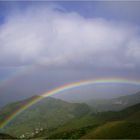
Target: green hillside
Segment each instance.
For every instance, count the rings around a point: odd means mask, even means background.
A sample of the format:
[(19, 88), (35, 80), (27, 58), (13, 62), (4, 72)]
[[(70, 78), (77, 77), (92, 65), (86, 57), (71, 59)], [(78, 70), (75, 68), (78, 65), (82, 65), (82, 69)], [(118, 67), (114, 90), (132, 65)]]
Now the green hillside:
[[(84, 138), (82, 139), (99, 138), (106, 138), (110, 139), (115, 138), (120, 138), (124, 139), (125, 138), (129, 139), (134, 138), (140, 138), (139, 131), (140, 133), (140, 103), (126, 108), (120, 111), (113, 111), (99, 112), (92, 109), (87, 105), (83, 103), (71, 103), (58, 99), (53, 98), (49, 97), (42, 100), (29, 108), (23, 112), (18, 116), (7, 126), (0, 132), (5, 133), (15, 137), (21, 138), (56, 139), (77, 139)], [(1, 115), (0, 116), (0, 121), (3, 121), (4, 118), (17, 109), (25, 104), (26, 104), (36, 97), (33, 97), (26, 100), (20, 101), (6, 106), (0, 110)], [(134, 104), (134, 99), (133, 102)]]
[(33, 99), (37, 97), (38, 96), (34, 96), (25, 100), (20, 101), (9, 104), (1, 108), (0, 109), (0, 122), (2, 122), (5, 118), (11, 114), (13, 113), (11, 112), (13, 112), (19, 108), (20, 108), (29, 102)]
[(109, 122), (101, 126), (96, 129), (91, 130), (91, 131), (81, 138), (86, 139), (88, 139), (86, 138), (91, 139), (136, 139), (140, 138), (140, 123), (129, 122), (125, 121), (115, 121), (113, 122)]
[[(4, 130), (4, 132), (11, 134), (11, 135), (20, 137), (24, 136), (28, 137), (32, 136), (37, 133), (38, 133), (44, 129), (53, 129), (59, 126), (61, 126), (67, 122), (72, 119), (81, 117), (82, 116), (91, 112), (91, 109), (85, 104), (74, 103), (70, 103), (63, 101), (59, 99), (55, 99), (50, 97), (49, 98), (45, 98), (38, 103), (34, 105), (27, 110), (22, 113), (9, 124)], [(1, 116), (6, 116), (8, 113), (9, 115), (9, 109), (10, 111), (11, 112), (20, 105), (20, 101), (16, 103), (12, 104), (12, 108), (11, 105), (7, 106), (1, 110)], [(22, 105), (24, 103), (22, 102), (21, 102)], [(3, 120), (3, 119), (4, 118), (0, 119)]]
[(104, 112), (95, 114), (95, 113), (90, 114), (79, 118), (78, 119), (76, 118), (72, 120), (60, 127), (51, 131), (45, 130), (34, 136), (34, 138), (39, 138), (58, 139), (77, 139), (81, 138), (83, 139), (100, 138), (104, 139), (105, 138), (110, 139), (115, 138), (126, 139), (136, 138), (140, 138), (140, 133), (139, 135), (140, 129), (140, 104), (135, 104), (137, 105), (132, 106), (121, 111), (115, 112)]
[(100, 123), (90, 114), (88, 115), (86, 115), (79, 118), (75, 118), (71, 120), (62, 126), (52, 130), (48, 131), (49, 130), (44, 130), (38, 134), (33, 137), (35, 138), (40, 138), (47, 139), (45, 138), (52, 139), (72, 139), (79, 138), (84, 134), (86, 134), (89, 130), (97, 127)]

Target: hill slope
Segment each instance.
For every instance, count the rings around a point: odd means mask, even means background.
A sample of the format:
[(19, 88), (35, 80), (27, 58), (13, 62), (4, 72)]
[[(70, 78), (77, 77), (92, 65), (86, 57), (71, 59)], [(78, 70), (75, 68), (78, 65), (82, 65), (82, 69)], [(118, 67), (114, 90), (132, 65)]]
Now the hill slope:
[(15, 139), (15, 137), (13, 137), (7, 134), (0, 133), (0, 139)]
[(110, 122), (105, 124), (101, 126), (96, 129), (91, 130), (89, 133), (82, 137), (84, 140), (84, 138), (87, 139), (87, 138), (90, 139), (135, 139), (140, 138), (140, 123), (129, 122), (125, 121), (113, 121), (115, 122)]
[[(49, 97), (50, 98), (45, 98), (36, 104), (32, 106), (23, 112), (12, 121), (8, 126), (4, 128), (1, 132), (7, 133), (15, 137), (26, 138), (42, 138), (47, 139), (45, 138), (52, 139), (72, 139), (87, 138), (85, 139), (94, 138), (129, 138), (140, 138), (139, 131), (140, 133), (140, 103), (126, 108), (120, 111), (94, 112), (88, 105), (81, 103), (72, 103), (66, 102), (62, 100)], [(22, 106), (29, 102), (35, 97), (33, 97), (26, 100), (14, 103), (6, 106), (0, 110), (1, 115), (0, 116), (0, 121), (3, 121), (4, 118), (17, 109)], [(134, 99), (132, 103), (135, 103)], [(126, 101), (126, 96), (125, 99)]]
[[(74, 103), (70, 103), (63, 101), (62, 100), (49, 97), (50, 98), (45, 98), (22, 113), (11, 122), (4, 130), (4, 132), (11, 134), (14, 136), (19, 136), (24, 135), (28, 137), (29, 137), (35, 134), (35, 133), (39, 133), (43, 129), (52, 129), (62, 125), (68, 121), (72, 119), (81, 117), (82, 116), (91, 112), (91, 109), (85, 104)], [(24, 105), (22, 104), (31, 100), (29, 99), (22, 102), (18, 102), (8, 106), (8, 105), (0, 111), (1, 113), (2, 114), (0, 119), (3, 120), (3, 118), (7, 115), (9, 115), (9, 112), (15, 111), (15, 108), (17, 108), (22, 105)]]
[(38, 134), (33, 137), (35, 138), (39, 138), (58, 139), (78, 139), (80, 138), (85, 139), (100, 138), (104, 139), (105, 138), (110, 139), (115, 138), (126, 139), (136, 138), (140, 138), (140, 133), (139, 135), (140, 129), (140, 104), (138, 104), (133, 106), (132, 106), (125, 109), (121, 111), (115, 112), (105, 112), (94, 114), (96, 113), (86, 115), (79, 118), (78, 119), (76, 118), (70, 121), (62, 126), (57, 128), (52, 131), (44, 130)]

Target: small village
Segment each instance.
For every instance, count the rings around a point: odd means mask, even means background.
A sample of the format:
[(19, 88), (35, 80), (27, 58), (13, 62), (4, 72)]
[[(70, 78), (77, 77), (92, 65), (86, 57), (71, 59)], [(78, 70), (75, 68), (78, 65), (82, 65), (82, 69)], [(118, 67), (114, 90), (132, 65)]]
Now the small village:
[(22, 139), (27, 138), (31, 138), (45, 129), (41, 128), (35, 128), (34, 131), (30, 132), (26, 132), (26, 133), (21, 135), (19, 138)]

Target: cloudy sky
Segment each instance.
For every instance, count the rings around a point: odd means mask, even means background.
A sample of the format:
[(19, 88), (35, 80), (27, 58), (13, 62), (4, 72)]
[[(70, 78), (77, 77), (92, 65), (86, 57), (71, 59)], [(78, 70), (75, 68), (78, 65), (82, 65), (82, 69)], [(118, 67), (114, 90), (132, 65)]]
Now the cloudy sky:
[[(140, 15), (140, 2), (120, 2), (122, 1), (114, 2), (98, 2), (94, 1), (88, 2), (77, 2), (73, 1), (69, 2), (51, 1), (37, 2), (33, 1), (29, 2), (22, 2), (0, 2), (0, 95), (1, 103), (26, 97), (38, 94), (63, 84), (80, 80), (102, 77), (122, 77), (128, 79), (135, 79), (140, 80)], [(103, 93), (107, 97), (119, 95), (126, 94), (140, 90), (140, 87), (132, 86), (113, 85), (106, 87), (88, 87), (82, 90), (84, 96), (89, 97), (94, 92), (95, 97), (100, 97), (100, 93)], [(72, 92), (81, 92), (81, 90)]]

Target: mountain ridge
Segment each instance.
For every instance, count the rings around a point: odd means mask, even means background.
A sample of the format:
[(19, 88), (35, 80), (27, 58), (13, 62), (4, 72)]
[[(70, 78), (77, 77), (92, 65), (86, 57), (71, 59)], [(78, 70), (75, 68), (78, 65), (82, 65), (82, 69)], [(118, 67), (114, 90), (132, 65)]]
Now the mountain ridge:
[(131, 106), (140, 102), (140, 92), (136, 92), (138, 93), (128, 95), (122, 96), (116, 98), (108, 99), (92, 99), (85, 102), (90, 106), (93, 107), (98, 111), (107, 111), (120, 110), (125, 108)]

